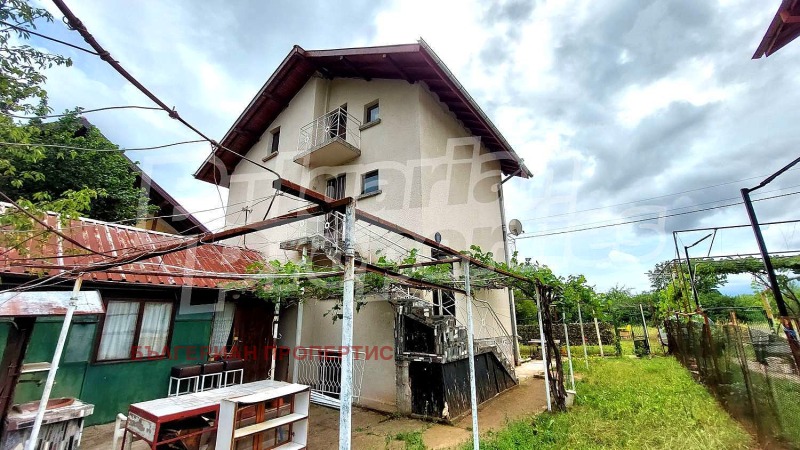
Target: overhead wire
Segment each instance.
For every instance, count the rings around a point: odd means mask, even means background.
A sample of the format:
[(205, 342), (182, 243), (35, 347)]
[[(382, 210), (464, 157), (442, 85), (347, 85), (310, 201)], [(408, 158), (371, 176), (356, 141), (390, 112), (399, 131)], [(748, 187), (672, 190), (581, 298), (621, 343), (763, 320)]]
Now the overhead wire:
[(6, 113), (1, 114), (18, 119), (37, 119), (58, 118), (70, 116), (74, 115), (78, 116), (83, 114), (111, 110), (131, 109), (152, 110), (156, 110), (161, 111), (161, 108), (156, 107), (129, 105), (122, 106), (114, 106), (89, 109), (81, 109), (78, 111), (61, 114), (38, 115), (34, 116), (25, 116)]
[[(590, 222), (586, 222), (581, 224), (548, 229), (547, 232), (563, 230), (569, 229), (578, 226), (584, 226), (598, 224), (620, 220), (633, 219), (646, 216), (650, 216), (654, 213), (650, 212), (651, 213), (644, 213), (618, 218), (608, 219)], [(722, 199), (706, 202), (675, 208), (665, 210), (660, 214), (674, 212), (694, 207), (713, 204), (728, 201), (736, 200), (741, 197), (732, 197), (730, 198)], [(765, 194), (800, 187), (800, 184), (786, 187), (762, 192), (760, 194)]]
[(183, 141), (155, 146), (131, 148), (105, 149), (99, 149), (55, 144), (33, 143), (0, 142), (0, 145), (28, 147), (34, 147), (55, 148), (78, 151), (101, 152), (118, 152), (120, 153), (128, 151), (143, 151), (156, 150), (175, 146), (198, 143), (203, 143), (207, 141), (203, 140), (189, 140), (187, 141)]
[(17, 25), (4, 21), (0, 21), (0, 24), (7, 26), (18, 31), (18, 32), (30, 34), (44, 39), (59, 43), (66, 46), (91, 54), (96, 56), (100, 56), (100, 54), (91, 50), (45, 35)]
[[(518, 236), (516, 240), (572, 233), (619, 226), (647, 221), (703, 212), (735, 206), (744, 204), (744, 202), (737, 202), (729, 204), (672, 214), (654, 216), (642, 219), (609, 224), (563, 231), (548, 232), (548, 230), (538, 234), (526, 236), (527, 235)], [(773, 199), (793, 195), (799, 194), (800, 190), (795, 192), (762, 198), (753, 200), (753, 202)]]
[[(754, 179), (759, 179), (764, 177), (767, 175), (760, 175), (718, 184), (672, 193), (620, 203), (566, 212), (552, 215), (532, 218), (521, 219), (522, 222), (530, 222), (568, 215), (572, 215), (586, 212), (593, 211), (643, 202), (653, 200), (670, 197), (692, 192), (694, 192), (746, 181)], [(800, 170), (800, 167), (788, 170)]]

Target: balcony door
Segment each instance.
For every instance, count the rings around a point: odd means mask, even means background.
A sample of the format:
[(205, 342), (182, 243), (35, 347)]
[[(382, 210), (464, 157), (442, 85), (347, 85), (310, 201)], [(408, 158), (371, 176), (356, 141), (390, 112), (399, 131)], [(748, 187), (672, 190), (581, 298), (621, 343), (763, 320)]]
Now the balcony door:
[[(338, 243), (343, 230), (343, 224), (340, 218), (341, 216), (334, 213), (330, 213), (326, 215), (325, 232), (325, 238), (331, 242)], [(327, 180), (326, 191), (326, 196), (335, 199), (340, 199), (345, 197), (346, 179), (346, 174), (341, 174), (333, 178)]]
[(347, 104), (344, 104), (332, 112), (330, 119), (330, 123), (329, 134), (332, 139), (339, 138), (343, 140), (347, 139), (346, 133), (347, 119)]

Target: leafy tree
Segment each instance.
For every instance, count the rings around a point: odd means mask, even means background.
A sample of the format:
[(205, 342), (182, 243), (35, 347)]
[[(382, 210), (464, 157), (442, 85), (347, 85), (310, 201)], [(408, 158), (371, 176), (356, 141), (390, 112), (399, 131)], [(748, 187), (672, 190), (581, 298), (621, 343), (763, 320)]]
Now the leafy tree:
[[(71, 60), (60, 55), (44, 52), (26, 44), (19, 44), (31, 38), (27, 30), (35, 30), (37, 21), (53, 22), (53, 17), (45, 9), (33, 7), (24, 0), (1, 0), (0, 5), (0, 19), (22, 28), (0, 27), (0, 133), (0, 142), (10, 143), (0, 146), (0, 190), (33, 216), (42, 216), (47, 210), (59, 214), (63, 223), (80, 215), (89, 215), (97, 219), (114, 221), (133, 218), (139, 215), (139, 205), (147, 205), (142, 193), (134, 187), (135, 174), (130, 170), (129, 161), (119, 152), (77, 152), (69, 149), (48, 147), (54, 145), (95, 148), (116, 149), (96, 128), (79, 123), (76, 112), (53, 123), (42, 123), (38, 118), (23, 123), (15, 122), (11, 116), (18, 114), (40, 116), (52, 111), (47, 104), (44, 70), (56, 66), (71, 66)], [(16, 246), (38, 235), (36, 222), (21, 211), (11, 210), (0, 216), (0, 227), (10, 227), (23, 233), (4, 233), (0, 238), (3, 246)]]
[[(67, 192), (89, 192), (88, 216), (105, 221), (119, 221), (132, 219), (145, 213), (148, 199), (142, 190), (135, 187), (136, 175), (131, 169), (131, 162), (119, 152), (98, 152), (69, 150), (68, 146), (95, 149), (113, 149), (118, 148), (101, 134), (97, 128), (81, 121), (77, 116), (71, 114), (55, 122), (45, 123), (34, 121), (25, 126), (33, 139), (38, 142), (66, 147), (42, 147), (34, 158), (21, 156), (9, 146), (0, 146), (0, 159), (15, 169), (17, 177), (0, 176), (0, 190), (15, 199), (32, 199), (42, 202), (52, 202)], [(13, 125), (6, 130), (13, 131), (17, 126)]]
[[(28, 45), (16, 45), (11, 39), (16, 36), (20, 40), (30, 39), (30, 33), (9, 27), (2, 27), (0, 31), (0, 113), (19, 112), (42, 115), (47, 112), (47, 94), (42, 86), (46, 78), (42, 73), (44, 69), (62, 65), (71, 66), (72, 62), (69, 58), (40, 51)], [(26, 29), (36, 29), (36, 22), (41, 20), (53, 22), (53, 16), (44, 9), (33, 7), (24, 0), (3, 0), (0, 4), (0, 19)]]

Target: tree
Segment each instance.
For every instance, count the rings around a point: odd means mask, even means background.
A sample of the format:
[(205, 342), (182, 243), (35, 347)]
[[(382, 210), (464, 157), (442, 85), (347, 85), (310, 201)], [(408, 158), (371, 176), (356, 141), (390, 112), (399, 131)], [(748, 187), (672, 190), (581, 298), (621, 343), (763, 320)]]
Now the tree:
[[(44, 69), (60, 65), (71, 66), (72, 62), (69, 58), (40, 51), (28, 45), (14, 45), (12, 41), (13, 35), (22, 40), (27, 40), (31, 37), (28, 32), (8, 27), (0, 28), (0, 113), (19, 112), (42, 115), (48, 111), (46, 92), (42, 86), (46, 78), (42, 73)], [(25, 0), (3, 0), (0, 4), (0, 19), (26, 29), (36, 29), (36, 21), (42, 20), (53, 22), (53, 16), (44, 9), (31, 7)]]
[[(0, 29), (0, 113), (0, 141), (10, 143), (0, 146), (0, 190), (27, 212), (39, 217), (47, 211), (58, 213), (63, 223), (80, 215), (89, 215), (97, 219), (114, 221), (134, 218), (140, 214), (140, 205), (147, 206), (143, 193), (134, 188), (135, 176), (130, 169), (130, 163), (120, 152), (80, 152), (68, 149), (49, 147), (53, 145), (111, 149), (117, 149), (96, 128), (82, 124), (77, 118), (78, 108), (74, 113), (53, 123), (43, 123), (37, 119), (15, 123), (11, 115), (18, 114), (41, 116), (51, 111), (47, 104), (47, 94), (43, 86), (46, 79), (43, 70), (59, 65), (71, 66), (71, 59), (41, 51), (28, 45), (16, 44), (31, 38), (27, 30), (36, 29), (36, 22), (43, 21), (52, 22), (54, 17), (45, 10), (33, 7), (23, 0), (2, 0), (0, 4), (0, 19), (21, 28), (5, 27)], [(16, 246), (32, 237), (37, 227), (36, 221), (21, 211), (14, 209), (0, 216), (0, 227), (8, 227), (24, 233), (4, 233), (1, 238), (3, 246)]]
[(0, 158), (15, 168), (18, 177), (0, 177), (0, 190), (15, 199), (35, 199), (41, 202), (50, 202), (60, 197), (65, 192), (79, 192), (85, 190), (96, 194), (91, 196), (86, 214), (95, 219), (107, 221), (123, 221), (142, 216), (147, 210), (148, 199), (143, 190), (135, 187), (136, 175), (131, 169), (131, 162), (120, 152), (97, 152), (69, 150), (68, 146), (93, 149), (117, 149), (96, 127), (71, 114), (55, 122), (43, 123), (34, 120), (26, 126), (33, 139), (44, 144), (67, 147), (43, 147), (35, 160), (21, 156), (7, 146), (0, 147)]

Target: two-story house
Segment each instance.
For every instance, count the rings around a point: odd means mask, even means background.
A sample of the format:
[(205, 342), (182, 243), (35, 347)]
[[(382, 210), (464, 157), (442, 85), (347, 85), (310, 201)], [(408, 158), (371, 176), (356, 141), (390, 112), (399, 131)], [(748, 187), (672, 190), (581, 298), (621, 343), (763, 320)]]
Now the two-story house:
[[(358, 208), (454, 248), (468, 250), (472, 244), (493, 252), (498, 261), (505, 257), (502, 203), (498, 194), (504, 176), (532, 176), (506, 140), (446, 66), (424, 41), (415, 44), (313, 51), (295, 46), (227, 132), (218, 150), (195, 172), (195, 178), (229, 188), (228, 204), (248, 204), (250, 221), (264, 218), (271, 203), (273, 174), (242, 158), (257, 161), (292, 182), (334, 198), (355, 197)], [(413, 300), (370, 298), (355, 316), (354, 345), (393, 349), (391, 358), (366, 358), (356, 379), (358, 403), (371, 408), (439, 418), (453, 418), (469, 410), (464, 299), (446, 292), (408, 294)], [(480, 400), (487, 399), (515, 383), (512, 338), (513, 305), (506, 289), (476, 291), (475, 306), (483, 311), (475, 331)], [(325, 258), (326, 235), (334, 225), (323, 217), (290, 229), (275, 229), (250, 235), (236, 243), (262, 252), (267, 259)], [(278, 343), (292, 348), (341, 344), (341, 325), (325, 313), (331, 310), (331, 300), (317, 300), (280, 310)], [(265, 329), (271, 328), (272, 306), (238, 303), (235, 308), (249, 311), (234, 318), (232, 337), (240, 344), (255, 343), (264, 337), (250, 323), (259, 320)], [(327, 379), (310, 381), (301, 377), (293, 354), (277, 362), (274, 376), (312, 384), (312, 389), (336, 397), (338, 366), (327, 376), (322, 366), (316, 375)], [(304, 206), (295, 198), (283, 194), (271, 205), (270, 218)], [(356, 250), (360, 255), (391, 251), (389, 242), (373, 239), (368, 245), (357, 235)], [(228, 226), (243, 225), (245, 216), (229, 215)], [(385, 242), (385, 249), (375, 248), (375, 243)], [(253, 315), (259, 307), (263, 315)]]

